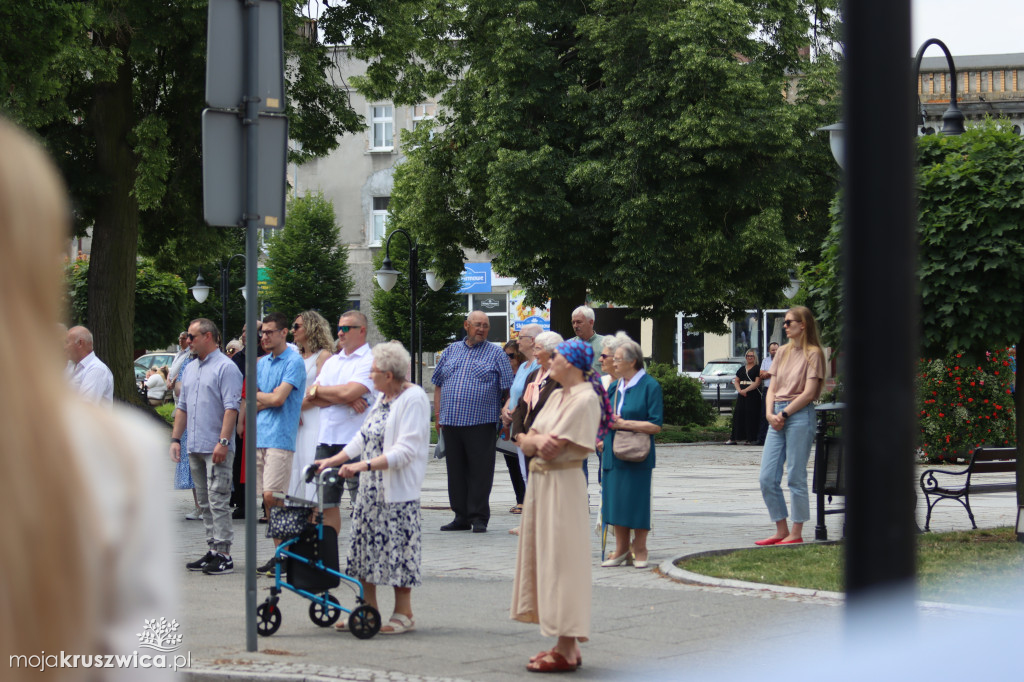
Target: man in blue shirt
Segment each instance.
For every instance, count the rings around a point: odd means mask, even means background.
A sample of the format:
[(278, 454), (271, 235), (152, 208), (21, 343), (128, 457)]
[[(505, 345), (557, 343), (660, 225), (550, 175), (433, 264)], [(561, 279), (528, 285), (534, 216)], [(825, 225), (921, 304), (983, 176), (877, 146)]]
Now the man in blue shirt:
[[(288, 318), (281, 313), (273, 313), (263, 318), (261, 344), (268, 353), (257, 362), (257, 420), (256, 439), (257, 473), (256, 480), (257, 498), (262, 497), (269, 514), (274, 506), (283, 506), (284, 501), (274, 497), (274, 493), (283, 493), (288, 490), (302, 403), (305, 390), (306, 370), (302, 357), (287, 345)], [(272, 557), (267, 563), (257, 569), (257, 573), (273, 575), (275, 562)]]
[(502, 348), (487, 341), (490, 325), (486, 314), (480, 310), (471, 312), (464, 323), (466, 338), (449, 345), (438, 361), (433, 374), (435, 415), (438, 431), (442, 430), (445, 444), (450, 504), (456, 518), (440, 529), (444, 531), (466, 530), (481, 533), (486, 531), (490, 516), (489, 495), (492, 487), (495, 462), (495, 444), (503, 391), (510, 388), (513, 378), (510, 364)]

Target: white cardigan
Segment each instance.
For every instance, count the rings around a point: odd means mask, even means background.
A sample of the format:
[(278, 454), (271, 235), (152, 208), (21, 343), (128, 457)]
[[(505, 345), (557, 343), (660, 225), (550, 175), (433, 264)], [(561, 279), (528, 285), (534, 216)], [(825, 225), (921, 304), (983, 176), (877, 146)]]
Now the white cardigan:
[[(401, 393), (392, 403), (384, 426), (383, 452), (388, 462), (388, 469), (382, 471), (385, 499), (387, 503), (419, 500), (428, 462), (430, 409), (429, 401), (424, 390), (419, 385), (412, 385)], [(362, 459), (364, 439), (361, 431), (346, 445), (345, 450), (352, 462)], [(376, 400), (379, 404), (385, 397), (381, 392)]]

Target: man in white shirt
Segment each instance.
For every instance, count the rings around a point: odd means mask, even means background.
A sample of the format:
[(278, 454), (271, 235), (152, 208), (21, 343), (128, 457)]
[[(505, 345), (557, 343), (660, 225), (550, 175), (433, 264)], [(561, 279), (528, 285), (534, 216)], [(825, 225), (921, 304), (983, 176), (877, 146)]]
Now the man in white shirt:
[(67, 357), (73, 365), (69, 377), (70, 384), (82, 397), (91, 402), (110, 405), (113, 401), (113, 377), (111, 371), (93, 352), (93, 336), (89, 330), (81, 325), (68, 329), (64, 346)]
[[(315, 459), (320, 460), (333, 456), (340, 452), (360, 430), (374, 391), (370, 370), (373, 360), (369, 345), (366, 343), (367, 319), (359, 310), (350, 310), (340, 317), (336, 333), (342, 349), (325, 362), (315, 383), (308, 389), (307, 394), (313, 405), (320, 407), (320, 430)], [(324, 522), (340, 532), (340, 491), (336, 500), (329, 498), (325, 500)], [(358, 488), (358, 475), (344, 481), (353, 502)]]

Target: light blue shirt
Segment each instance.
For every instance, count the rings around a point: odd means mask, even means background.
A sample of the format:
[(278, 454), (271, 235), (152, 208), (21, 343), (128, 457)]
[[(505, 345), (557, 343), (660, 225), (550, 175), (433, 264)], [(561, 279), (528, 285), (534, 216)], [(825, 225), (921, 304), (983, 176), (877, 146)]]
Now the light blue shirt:
[(514, 411), (525, 389), (526, 381), (530, 373), (539, 367), (539, 361), (532, 360), (528, 363), (522, 364), (518, 369), (510, 389), (509, 410)]
[[(212, 453), (220, 438), (224, 415), (227, 410), (239, 410), (243, 375), (229, 358), (218, 349), (213, 351), (202, 360), (196, 359), (185, 366), (182, 378), (182, 389), (177, 408), (185, 412), (187, 417), (188, 447), (191, 453)], [(229, 438), (228, 451), (234, 451), (234, 438)]]
[(302, 402), (305, 391), (306, 371), (304, 361), (298, 353), (290, 348), (286, 348), (280, 355), (275, 356), (271, 353), (261, 358), (257, 364), (257, 390), (264, 393), (271, 393), (283, 383), (289, 383), (293, 388), (281, 406), (262, 409), (257, 414), (257, 448), (275, 448), (294, 452)]

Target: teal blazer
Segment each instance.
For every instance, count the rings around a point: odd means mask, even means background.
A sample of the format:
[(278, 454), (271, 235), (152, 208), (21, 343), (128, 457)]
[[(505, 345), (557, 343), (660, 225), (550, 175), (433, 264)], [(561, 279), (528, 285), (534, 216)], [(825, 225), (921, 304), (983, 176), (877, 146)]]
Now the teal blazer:
[[(660, 426), (663, 424), (663, 397), (661, 387), (657, 380), (645, 373), (638, 383), (626, 391), (620, 415), (622, 419), (652, 422)], [(643, 462), (626, 462), (614, 457), (612, 446), (615, 430), (609, 430), (604, 439), (604, 447), (602, 455), (602, 469), (607, 470), (619, 468), (634, 469), (653, 469), (656, 464), (656, 457), (654, 435), (650, 436), (650, 454)], [(620, 380), (616, 380), (609, 386), (608, 397), (614, 413), (617, 402), (617, 391)]]

